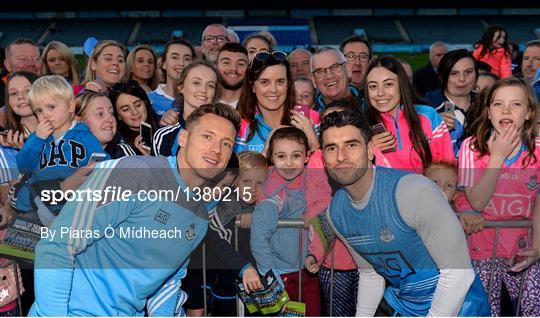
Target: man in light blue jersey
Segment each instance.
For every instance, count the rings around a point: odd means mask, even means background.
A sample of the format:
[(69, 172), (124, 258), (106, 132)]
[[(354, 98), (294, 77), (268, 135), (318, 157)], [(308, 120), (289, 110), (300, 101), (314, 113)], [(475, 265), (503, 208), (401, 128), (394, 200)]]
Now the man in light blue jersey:
[[(442, 191), (431, 181), (423, 176), (392, 169), (372, 166), (373, 154), (370, 141), (371, 135), (369, 128), (359, 112), (344, 111), (331, 113), (324, 118), (321, 135), (324, 158), (329, 175), (344, 187), (336, 193), (326, 213), (311, 224), (329, 248), (334, 233), (346, 244), (354, 257), (360, 273), (356, 316), (374, 316), (382, 297), (391, 308), (389, 315), (416, 316), (477, 316), (490, 315), (486, 296), (479, 279), (474, 273), (468, 253), (465, 237), (458, 220), (448, 203)], [(307, 269), (315, 273), (318, 269), (317, 260), (312, 256), (307, 256), (305, 261)]]
[[(229, 160), (240, 123), (239, 115), (227, 105), (218, 103), (202, 106), (191, 114), (178, 138), (180, 149), (175, 157), (150, 157), (136, 156), (106, 161), (98, 165), (78, 191), (92, 190), (93, 198), (86, 197), (82, 200), (68, 202), (36, 247), (35, 270), (35, 282), (36, 298), (29, 315), (48, 316), (142, 316), (146, 313), (151, 316), (175, 316), (180, 310), (185, 297), (180, 288), (180, 281), (184, 276), (190, 254), (203, 238), (208, 226), (208, 213), (200, 197), (195, 195), (194, 187), (202, 188), (225, 168)], [(101, 199), (93, 196), (101, 190)]]

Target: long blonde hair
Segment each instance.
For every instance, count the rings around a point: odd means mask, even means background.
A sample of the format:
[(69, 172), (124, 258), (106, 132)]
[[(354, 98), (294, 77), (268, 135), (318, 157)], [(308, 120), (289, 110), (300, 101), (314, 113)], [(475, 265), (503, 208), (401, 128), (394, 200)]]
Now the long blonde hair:
[[(91, 67), (92, 61), (96, 62), (99, 56), (106, 47), (113, 46), (119, 47), (123, 53), (125, 59), (126, 55), (126, 50), (125, 46), (113, 40), (103, 40), (96, 45), (93, 50), (88, 60), (85, 70), (84, 78), (84, 82), (89, 82), (95, 80), (95, 74)], [(124, 76), (125, 78), (125, 73)]]
[(47, 61), (47, 57), (48, 53), (52, 50), (56, 50), (65, 60), (69, 67), (69, 78), (73, 85), (78, 85), (80, 80), (77, 67), (76, 61), (74, 56), (68, 46), (61, 42), (57, 41), (51, 41), (44, 49), (41, 57), (42, 63), (42, 75), (52, 75), (52, 73), (48, 66)]

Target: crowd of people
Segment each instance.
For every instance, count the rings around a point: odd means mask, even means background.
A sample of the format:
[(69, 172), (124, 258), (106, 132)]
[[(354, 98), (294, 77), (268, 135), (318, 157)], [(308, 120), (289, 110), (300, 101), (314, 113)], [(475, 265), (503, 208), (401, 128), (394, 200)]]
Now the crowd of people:
[[(267, 31), (251, 34), (241, 44), (235, 32), (217, 23), (204, 28), (200, 44), (177, 38), (168, 42), (160, 56), (149, 45), (139, 45), (128, 52), (124, 45), (112, 40), (96, 41), (87, 53), (87, 62), (82, 75), (68, 46), (53, 40), (41, 51), (31, 39), (19, 38), (5, 48), (5, 104), (0, 110), (0, 198), (2, 235), (17, 216), (34, 213), (50, 234), (71, 229), (70, 235), (42, 238), (35, 248), (34, 273), (23, 272), (23, 286), (34, 285), (29, 314), (43, 316), (97, 315), (102, 316), (201, 316), (205, 313), (217, 316), (237, 316), (235, 280), (239, 280), (249, 294), (262, 288), (262, 276), (273, 271), (291, 300), (306, 303), (306, 316), (422, 316), (500, 316), (506, 305), (522, 316), (540, 316), (540, 203), (537, 186), (540, 151), (538, 103), (540, 96), (540, 40), (529, 41), (521, 54), (503, 27), (489, 26), (471, 51), (451, 50), (441, 41), (431, 44), (427, 65), (413, 72), (407, 62), (388, 55), (375, 55), (369, 42), (357, 35), (344, 39), (339, 47), (299, 48), (287, 53), (278, 50), (275, 38)], [(44, 191), (105, 191), (114, 187), (131, 193), (129, 200), (64, 200), (52, 203), (43, 198)], [(135, 239), (122, 237), (128, 227), (162, 231), (182, 231), (179, 237)], [(0, 316), (26, 315), (17, 307), (17, 294), (0, 298)], [(179, 191), (182, 195), (155, 201), (142, 199), (138, 193), (157, 189)], [(488, 228), (490, 221), (530, 220), (531, 228)], [(303, 219), (303, 228), (281, 228), (277, 220)], [(14, 274), (9, 260), (1, 261), (3, 276)], [(4, 279), (6, 289), (16, 282)], [(510, 302), (505, 304), (503, 294), (508, 293)]]

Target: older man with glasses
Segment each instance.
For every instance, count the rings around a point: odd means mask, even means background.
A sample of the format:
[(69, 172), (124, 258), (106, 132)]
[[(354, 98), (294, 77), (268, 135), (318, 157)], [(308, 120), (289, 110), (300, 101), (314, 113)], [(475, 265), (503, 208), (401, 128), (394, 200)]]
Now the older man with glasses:
[(360, 105), (364, 105), (364, 99), (360, 89), (350, 84), (349, 76), (346, 65), (347, 60), (343, 53), (334, 48), (328, 47), (323, 47), (312, 56), (310, 65), (311, 77), (319, 92), (316, 97), (316, 109), (319, 113), (325, 108), (328, 103), (350, 97), (354, 97), (358, 98)]
[(347, 60), (347, 68), (351, 82), (351, 84), (360, 89), (361, 89), (365, 78), (366, 72), (371, 56), (371, 48), (368, 42), (359, 36), (351, 36), (343, 41), (340, 46), (340, 50), (345, 56)]
[(223, 25), (219, 24), (210, 24), (204, 29), (201, 40), (201, 47), (202, 53), (207, 61), (213, 64), (216, 63), (219, 52), (225, 43), (229, 43), (229, 33), (227, 29)]

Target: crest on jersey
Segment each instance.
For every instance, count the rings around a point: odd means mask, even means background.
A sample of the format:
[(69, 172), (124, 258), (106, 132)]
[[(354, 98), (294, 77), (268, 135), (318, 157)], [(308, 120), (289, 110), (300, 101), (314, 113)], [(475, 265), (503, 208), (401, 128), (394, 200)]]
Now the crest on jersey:
[(186, 236), (187, 240), (191, 241), (192, 240), (195, 238), (195, 224), (191, 224), (187, 230), (186, 231)]
[(530, 177), (529, 181), (526, 185), (528, 189), (533, 191), (536, 190), (537, 186), (537, 179), (536, 175), (534, 175)]
[(395, 236), (388, 228), (385, 224), (384, 226), (381, 227), (380, 232), (380, 240), (386, 243), (388, 243), (394, 240)]
[(159, 209), (157, 214), (155, 215), (154, 220), (155, 220), (163, 224), (166, 224), (170, 216), (170, 214), (160, 209)]

